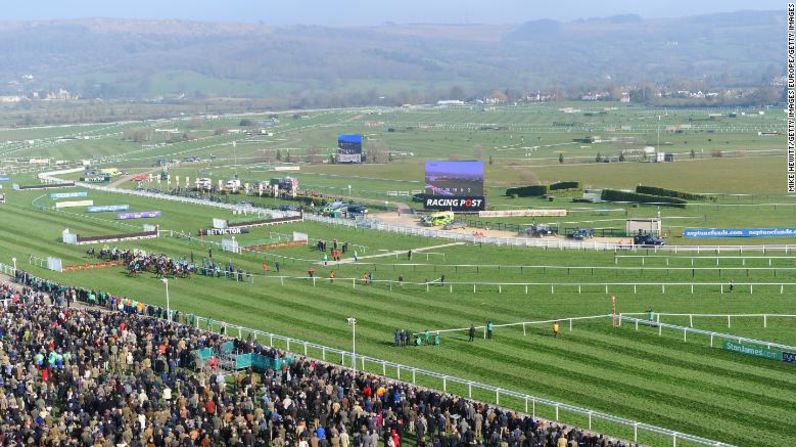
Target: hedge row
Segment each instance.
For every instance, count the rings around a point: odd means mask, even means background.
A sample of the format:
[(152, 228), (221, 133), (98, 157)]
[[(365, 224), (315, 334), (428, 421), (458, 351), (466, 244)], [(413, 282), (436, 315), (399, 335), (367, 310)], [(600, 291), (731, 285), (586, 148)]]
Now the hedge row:
[(549, 190), (553, 191), (554, 190), (580, 189), (580, 182), (576, 181), (564, 181), (555, 183), (549, 185)]
[(687, 204), (686, 200), (680, 198), (654, 195), (632, 192), (607, 189), (602, 189), (601, 199), (605, 201), (630, 202), (649, 203), (659, 203), (663, 205), (683, 207)]
[(506, 189), (506, 195), (512, 197), (510, 196), (516, 195), (519, 197), (523, 197), (542, 196), (548, 193), (549, 188), (548, 185), (531, 185), (529, 186), (514, 187)]
[(636, 193), (660, 196), (677, 198), (687, 200), (703, 200), (709, 198), (706, 195), (690, 193), (658, 187), (641, 185), (636, 185)]
[(519, 197), (523, 197), (542, 196), (547, 194), (551, 191), (574, 189), (580, 189), (580, 182), (574, 181), (562, 181), (564, 182), (559, 182), (548, 185), (532, 185), (508, 188), (506, 191), (506, 196), (512, 196), (516, 194)]

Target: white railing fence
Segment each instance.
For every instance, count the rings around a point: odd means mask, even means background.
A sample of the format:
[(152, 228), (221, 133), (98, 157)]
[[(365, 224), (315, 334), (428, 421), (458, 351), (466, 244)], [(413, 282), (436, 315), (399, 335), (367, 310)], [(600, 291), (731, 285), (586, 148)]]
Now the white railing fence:
[(656, 320), (660, 322), (661, 317), (674, 317), (683, 318), (688, 317), (689, 321), (689, 327), (694, 327), (694, 318), (726, 319), (727, 328), (732, 328), (732, 319), (760, 319), (763, 328), (768, 328), (768, 319), (773, 318), (775, 319), (780, 318), (787, 319), (796, 318), (796, 315), (792, 314), (767, 314), (763, 313), (751, 314), (706, 314), (684, 313), (656, 313)]
[[(684, 252), (714, 252), (718, 254), (722, 251), (761, 251), (765, 254), (770, 251), (783, 251), (787, 253), (796, 249), (796, 245), (786, 244), (760, 245), (685, 245), (637, 246), (612, 242), (584, 241), (575, 241), (563, 239), (540, 239), (524, 237), (500, 237), (480, 236), (435, 229), (387, 224), (375, 219), (364, 219), (356, 220), (327, 217), (306, 213), (304, 219), (323, 223), (353, 227), (358, 227), (417, 236), (442, 238), (471, 243), (486, 243), (500, 246), (523, 247), (531, 247), (549, 249), (597, 250), (628, 251), (641, 251), (658, 253), (659, 251)], [(199, 205), (239, 210), (239, 206), (232, 204), (215, 202), (204, 199), (189, 198), (165, 194), (131, 190), (77, 182), (80, 187), (115, 193), (136, 195), (149, 198), (170, 200)], [(55, 176), (79, 172), (83, 168), (75, 168), (39, 173), (39, 178), (46, 181), (63, 181)], [(252, 212), (269, 212), (276, 218), (295, 214), (295, 212), (283, 212), (270, 209), (251, 207)]]
[[(654, 321), (632, 317), (622, 314), (618, 315), (620, 322), (627, 322), (633, 324), (637, 332), (640, 326), (644, 326), (657, 328), (659, 336), (663, 336), (663, 329), (668, 329), (682, 333), (684, 342), (688, 342), (688, 335), (693, 334), (702, 335), (710, 338), (710, 346), (714, 347), (714, 339), (724, 340), (757, 345), (764, 346), (768, 349), (773, 348), (787, 350), (791, 352), (796, 352), (796, 347), (779, 343), (712, 331), (690, 327), (660, 322), (658, 318)], [(732, 315), (727, 315), (728, 321)], [(784, 316), (789, 317), (789, 315)]]
[[(213, 331), (222, 331), (228, 335), (236, 330), (238, 337), (250, 336), (255, 340), (286, 351), (326, 361), (338, 361), (342, 365), (350, 364), (353, 368), (371, 372), (417, 385), (422, 385), (442, 390), (446, 392), (464, 395), (471, 399), (476, 399), (524, 412), (534, 418), (539, 417), (565, 423), (573, 417), (586, 421), (586, 428), (608, 434), (620, 432), (629, 434), (617, 436), (648, 445), (661, 445), (661, 438), (670, 440), (672, 447), (687, 441), (693, 445), (720, 447), (731, 447), (733, 445), (679, 432), (585, 408), (469, 380), (454, 376), (392, 362), (293, 338), (201, 317), (194, 317), (194, 323), (198, 329), (203, 327)], [(597, 423), (602, 423), (602, 427), (596, 428)], [(649, 438), (649, 435), (657, 435), (656, 438)]]
[[(251, 283), (266, 281), (278, 281), (284, 286), (286, 282), (299, 282), (310, 283), (314, 286), (329, 284), (350, 284), (352, 288), (364, 286), (385, 286), (391, 291), (395, 288), (414, 288), (430, 292), (434, 290), (445, 290), (450, 293), (466, 291), (474, 293), (501, 293), (514, 291), (526, 294), (544, 292), (552, 295), (558, 293), (601, 293), (607, 295), (622, 292), (637, 294), (653, 290), (662, 294), (671, 293), (674, 286), (680, 288), (676, 292), (686, 291), (693, 295), (698, 288), (707, 288), (715, 293), (729, 293), (729, 283), (723, 282), (533, 282), (441, 281), (440, 277), (421, 282), (384, 279), (367, 280), (361, 277), (348, 277), (338, 276), (334, 278), (318, 276), (327, 272), (318, 269), (315, 276), (297, 276), (256, 273), (249, 272)], [(765, 286), (769, 292), (784, 294), (786, 289), (791, 290), (796, 289), (796, 282), (734, 282), (733, 287), (736, 293), (747, 293), (752, 294)]]
[[(290, 352), (327, 361), (336, 361), (339, 355), (340, 364), (345, 365), (350, 362), (353, 368), (378, 373), (386, 377), (431, 387), (492, 403), (517, 410), (523, 410), (534, 418), (541, 417), (565, 423), (573, 418), (587, 421), (585, 425), (589, 429), (651, 445), (660, 445), (668, 439), (674, 447), (685, 442), (701, 446), (734, 447), (729, 444), (679, 432), (577, 406), (469, 380), (446, 374), (405, 365), (301, 340), (204, 317), (182, 314), (184, 322), (192, 321), (194, 327), (217, 331), (233, 337), (232, 331), (236, 331), (238, 338), (249, 336), (261, 343), (268, 341), (268, 345)], [(13, 267), (0, 263), (0, 271), (12, 277), (15, 271)], [(567, 320), (612, 318), (612, 314), (602, 316), (572, 317)], [(517, 326), (524, 323), (499, 324), (499, 327)], [(624, 315), (620, 319), (642, 321)]]

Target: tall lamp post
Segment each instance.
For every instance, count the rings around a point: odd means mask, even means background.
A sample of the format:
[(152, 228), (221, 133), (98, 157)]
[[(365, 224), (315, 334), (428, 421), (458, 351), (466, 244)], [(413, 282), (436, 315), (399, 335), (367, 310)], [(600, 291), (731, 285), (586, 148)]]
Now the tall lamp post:
[(165, 285), (166, 297), (167, 317), (167, 321), (171, 322), (170, 303), (168, 280), (167, 278), (161, 278), (161, 280)]
[(356, 324), (357, 320), (353, 317), (348, 317), (347, 320), (348, 325), (352, 326), (352, 368), (356, 373)]

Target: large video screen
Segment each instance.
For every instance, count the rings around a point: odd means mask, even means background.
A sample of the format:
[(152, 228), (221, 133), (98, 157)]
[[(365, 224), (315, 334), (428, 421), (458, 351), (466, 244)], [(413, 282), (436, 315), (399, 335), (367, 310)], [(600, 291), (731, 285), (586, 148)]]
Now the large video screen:
[(436, 196), (483, 196), (484, 167), (483, 162), (478, 160), (454, 161), (445, 160), (441, 161), (430, 161), (425, 162), (425, 194)]
[(356, 134), (343, 134), (338, 136), (337, 161), (339, 163), (361, 163), (365, 160), (362, 155), (362, 135)]
[(476, 160), (430, 160), (425, 162), (425, 203), (427, 209), (441, 209), (458, 211), (484, 210), (484, 166), (482, 161)]

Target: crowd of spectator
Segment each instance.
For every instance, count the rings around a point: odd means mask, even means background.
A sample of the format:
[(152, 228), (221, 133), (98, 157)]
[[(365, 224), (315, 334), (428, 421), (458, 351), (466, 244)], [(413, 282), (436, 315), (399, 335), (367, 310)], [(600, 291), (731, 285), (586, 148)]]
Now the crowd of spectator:
[[(217, 349), (230, 338), (152, 316), (157, 312), (148, 306), (118, 307), (121, 297), (107, 296), (95, 306), (72, 306), (72, 295), (78, 301), (89, 301), (84, 290), (65, 287), (18, 272), (15, 284), (0, 285), (0, 297), (9, 300), (0, 310), (0, 446), (199, 446), (360, 447), (393, 446), (458, 447), (467, 446), (512, 447), (625, 447), (623, 443), (576, 429), (552, 424), (500, 408), (335, 365), (296, 356), (293, 362), (283, 362), (280, 370), (228, 372), (196, 362), (194, 351), (204, 348)], [(285, 357), (284, 353), (249, 340), (234, 340), (235, 352), (251, 352), (275, 358)]]

